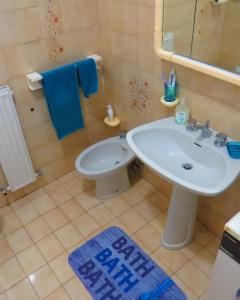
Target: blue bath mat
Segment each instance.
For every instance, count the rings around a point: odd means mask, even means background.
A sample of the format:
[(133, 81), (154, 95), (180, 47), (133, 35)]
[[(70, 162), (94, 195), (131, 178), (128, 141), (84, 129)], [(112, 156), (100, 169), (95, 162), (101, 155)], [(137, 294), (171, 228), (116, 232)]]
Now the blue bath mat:
[(71, 253), (69, 257), (69, 263), (76, 274), (92, 296), (94, 300), (184, 300), (188, 300), (184, 294), (160, 267), (152, 261), (152, 260), (145, 252), (118, 227), (110, 227)]

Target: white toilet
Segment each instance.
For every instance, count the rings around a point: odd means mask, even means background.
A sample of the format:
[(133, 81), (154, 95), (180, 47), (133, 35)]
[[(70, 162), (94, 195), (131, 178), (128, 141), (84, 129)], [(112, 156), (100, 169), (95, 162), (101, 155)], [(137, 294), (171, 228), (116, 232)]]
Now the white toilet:
[(125, 138), (115, 137), (101, 141), (91, 146), (81, 153), (76, 160), (75, 164), (77, 171), (87, 179), (96, 180), (96, 197), (102, 199), (107, 199), (115, 196), (119, 194), (129, 188), (130, 184), (127, 169), (128, 164), (135, 158), (135, 155), (130, 148)]

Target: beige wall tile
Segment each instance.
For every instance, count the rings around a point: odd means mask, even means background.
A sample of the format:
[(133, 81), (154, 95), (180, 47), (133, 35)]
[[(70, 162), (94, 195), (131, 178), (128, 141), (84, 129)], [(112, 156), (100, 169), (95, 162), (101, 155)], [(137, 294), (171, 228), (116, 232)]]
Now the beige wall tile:
[(34, 8), (30, 8), (17, 11), (17, 17), (19, 21), (20, 27), (20, 29), (22, 33), (24, 42), (29, 42), (41, 39), (43, 36), (42, 26), (41, 21), (39, 8), (37, 7), (32, 7)]
[(81, 16), (82, 2), (77, 0), (60, 0), (59, 2), (62, 20), (63, 28), (64, 32), (72, 31), (73, 30), (80, 29), (81, 27)]
[(0, 14), (0, 48), (4, 48), (15, 45), (20, 44), (22, 41), (21, 31), (19, 30), (19, 26), (18, 19), (15, 12), (13, 11), (9, 11)]

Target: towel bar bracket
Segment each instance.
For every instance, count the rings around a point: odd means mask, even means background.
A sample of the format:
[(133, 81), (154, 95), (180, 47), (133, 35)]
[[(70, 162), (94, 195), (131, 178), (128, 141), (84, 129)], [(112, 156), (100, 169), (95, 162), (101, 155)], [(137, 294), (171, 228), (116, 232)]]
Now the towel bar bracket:
[[(43, 79), (41, 75), (37, 72), (32, 72), (34, 73), (27, 74), (26, 77), (27, 82), (28, 86), (31, 91), (35, 91), (41, 89), (42, 87), (42, 81)], [(103, 57), (97, 54), (95, 54), (87, 56), (87, 58), (91, 58), (95, 60), (98, 70), (101, 64), (102, 64), (103, 58)]]

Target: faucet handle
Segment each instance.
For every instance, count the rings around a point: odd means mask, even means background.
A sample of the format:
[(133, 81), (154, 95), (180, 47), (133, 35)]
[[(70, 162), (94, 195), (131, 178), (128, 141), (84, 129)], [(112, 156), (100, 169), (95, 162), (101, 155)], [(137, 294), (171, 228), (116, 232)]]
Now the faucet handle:
[(187, 130), (191, 132), (193, 131), (197, 131), (197, 129), (198, 129), (196, 125), (197, 125), (197, 120), (190, 117), (188, 121), (188, 123), (186, 127), (186, 131)]
[(227, 135), (224, 133), (220, 132), (216, 134), (215, 140), (214, 142), (215, 146), (220, 147), (225, 147), (227, 143)]
[(206, 120), (205, 124), (206, 128), (209, 128), (210, 126), (211, 121), (210, 120)]
[(119, 135), (121, 139), (125, 139), (127, 134), (127, 130), (121, 130), (120, 133), (120, 135)]

